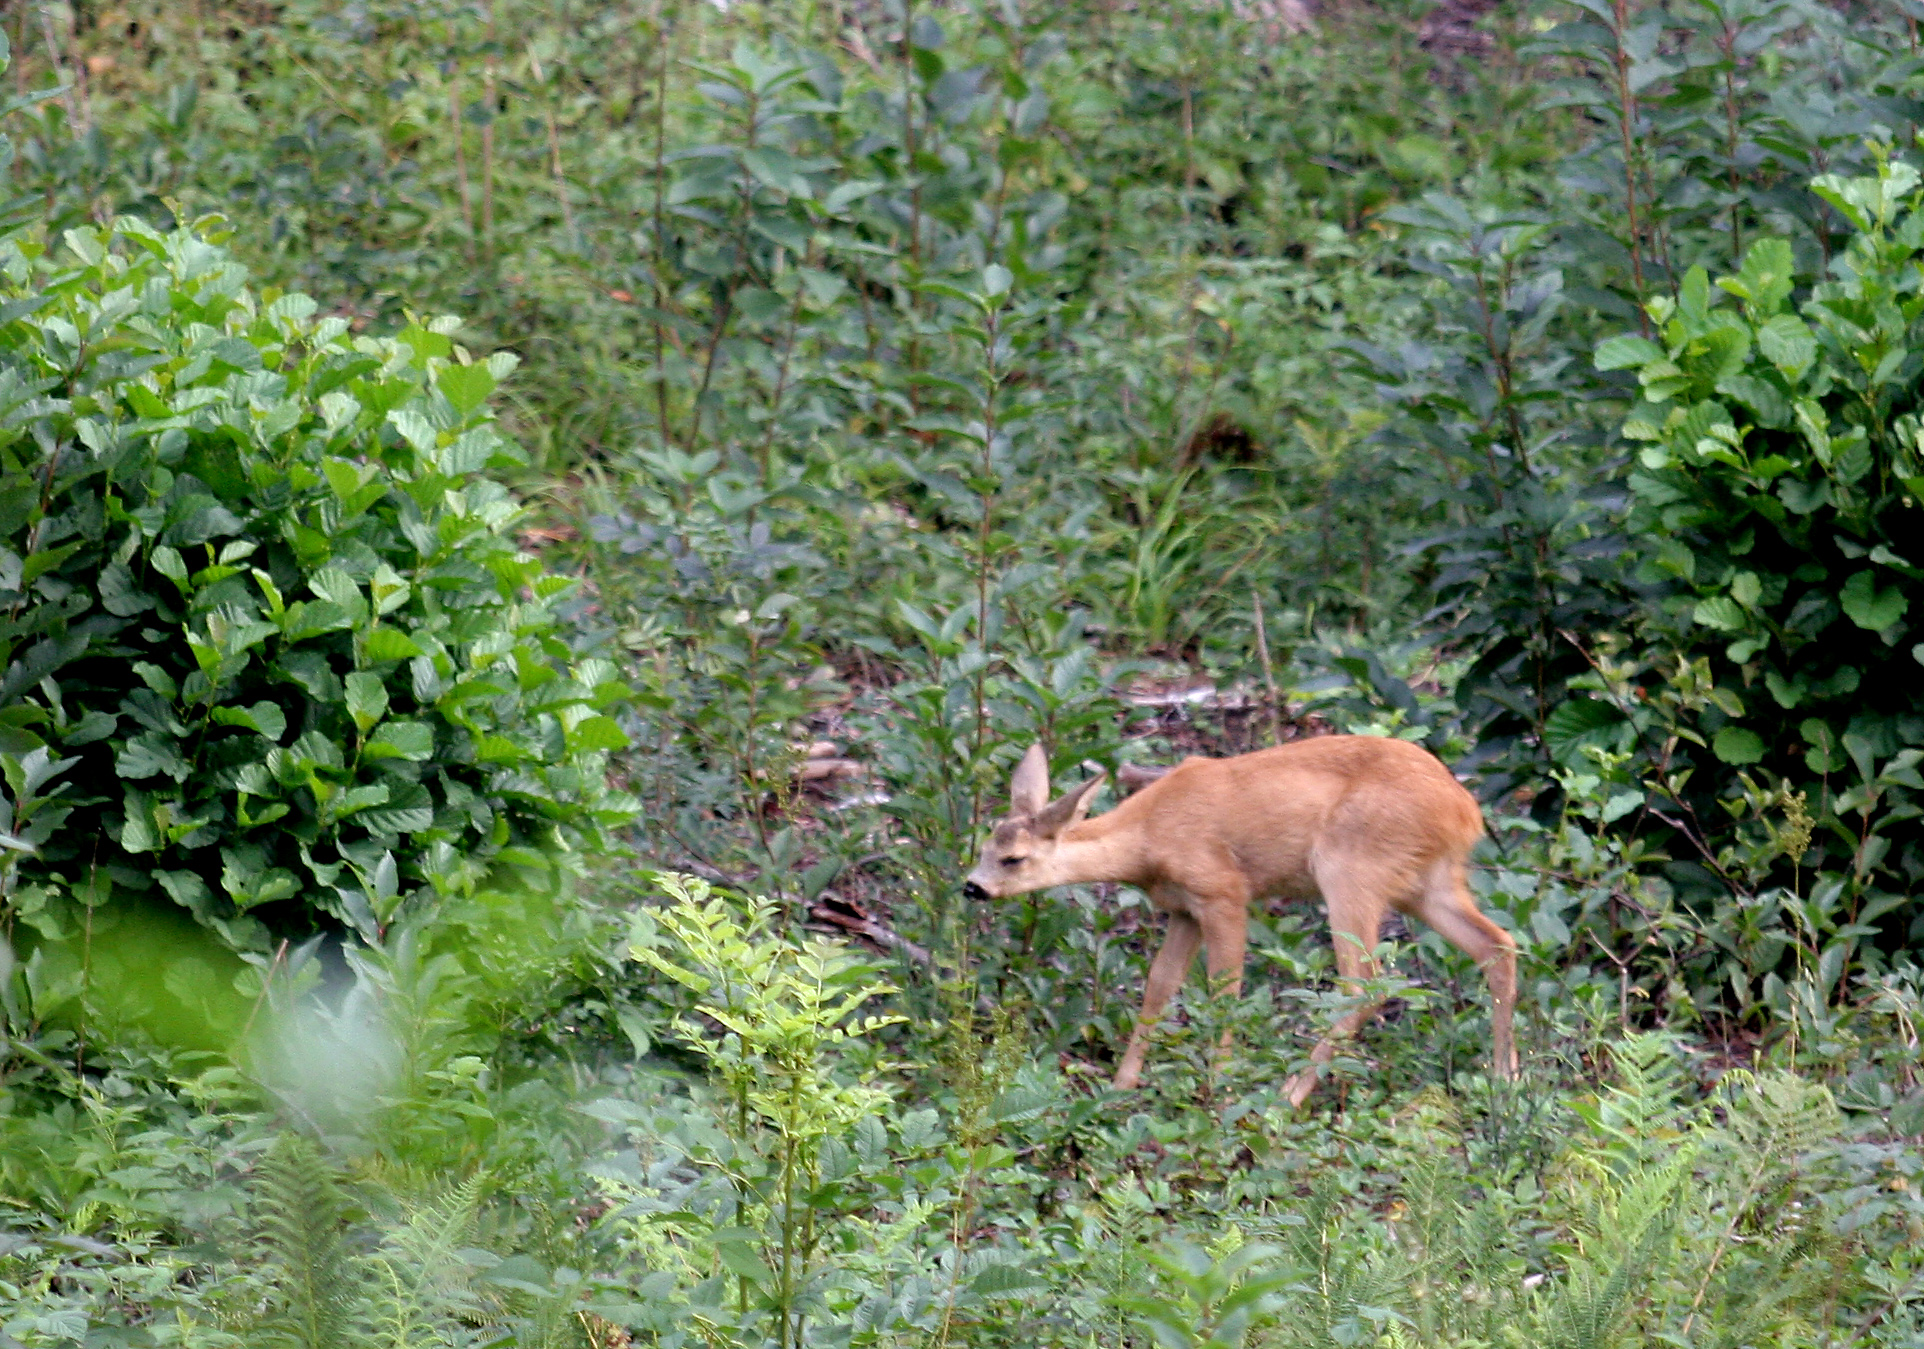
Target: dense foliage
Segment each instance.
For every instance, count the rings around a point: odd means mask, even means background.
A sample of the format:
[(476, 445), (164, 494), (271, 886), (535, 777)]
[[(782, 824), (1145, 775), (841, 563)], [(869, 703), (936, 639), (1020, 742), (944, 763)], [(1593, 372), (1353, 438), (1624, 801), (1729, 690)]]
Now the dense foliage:
[[(1425, 4), (1303, 5), (463, 3), (120, 3), (8, 8), (15, 51), (0, 347), (10, 625), (0, 719), (9, 829), (0, 874), (0, 1345), (1088, 1346), (1917, 1344), (1924, 1335), (1924, 975), (1905, 945), (1917, 917), (1915, 336), (1923, 74), (1908, 0), (1517, 3), (1465, 34)], [(1481, 978), (1431, 932), (1398, 933), (1367, 988), (1339, 984), (1318, 913), (1281, 907), (1252, 923), (1249, 994), (1182, 1000), (1135, 1095), (1104, 1086), (1131, 1027), (1155, 920), (1138, 895), (1099, 885), (964, 906), (956, 885), (1030, 741), (1055, 771), (1241, 750), (1333, 729), (1421, 740), (1484, 795), (1491, 831), (1474, 886), (1520, 945), (1522, 1081), (1490, 1081)], [(1359, 997), (1392, 1001), (1301, 1114), (1279, 1088)]]
[[(1904, 825), (1916, 815), (1907, 791), (1923, 787), (1912, 766), (1924, 752), (1909, 610), (1917, 505), (1924, 478), (1917, 445), (1914, 261), (1924, 230), (1915, 206), (1916, 171), (1899, 162), (1872, 179), (1819, 179), (1818, 188), (1859, 230), (1833, 271), (1793, 312), (1796, 272), (1789, 244), (1769, 239), (1750, 246), (1741, 270), (1712, 285), (1701, 268), (1686, 276), (1677, 299), (1650, 306), (1659, 340), (1620, 336), (1599, 349), (1600, 366), (1635, 369), (1647, 403), (1625, 425), (1625, 435), (1645, 444), (1629, 483), (1637, 501), (1631, 524), (1657, 541), (1651, 564), (1683, 584), (1665, 606), (1655, 649), (1710, 656), (1709, 671), (1732, 691), (1708, 704), (1699, 723), (1713, 757), (1685, 750), (1671, 770), (1698, 765), (1691, 793), (1700, 802), (1739, 795), (1731, 779), (1747, 769), (1766, 780), (1821, 783), (1811, 852), (1785, 859), (1817, 869), (1823, 886), (1879, 881), (1892, 887), (1888, 909), (1916, 882), (1924, 862)], [(1622, 717), (1591, 715), (1603, 736)], [(1742, 306), (1718, 305), (1726, 291)]]
[(519, 509), (482, 470), (515, 462), (483, 408), (509, 357), (466, 363), (444, 334), (417, 324), (391, 339), (355, 338), (303, 294), (254, 298), (228, 255), (190, 228), (162, 235), (129, 218), (110, 230), (74, 229), (52, 250), (22, 238), (5, 245), (9, 325), (0, 340), (6, 444), (6, 562), (12, 657), (3, 687), (13, 808), (36, 851), (10, 869), (9, 914), (53, 941), (72, 936), (84, 911), (163, 894), (242, 949), (264, 949), (277, 930), (304, 935), (310, 906), (376, 940), (416, 891), (469, 891), (498, 860), (543, 865), (543, 853), (591, 842), (626, 813), (607, 797), (602, 753), (625, 743), (617, 725), (595, 710), (623, 691), (608, 662), (577, 662), (557, 631), (553, 602), (571, 586), (517, 550), (509, 530)]

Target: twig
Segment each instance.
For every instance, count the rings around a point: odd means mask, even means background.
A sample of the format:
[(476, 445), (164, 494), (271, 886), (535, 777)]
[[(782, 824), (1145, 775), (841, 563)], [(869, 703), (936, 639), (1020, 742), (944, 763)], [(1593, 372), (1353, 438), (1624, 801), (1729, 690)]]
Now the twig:
[(67, 113), (70, 128), (77, 123), (77, 115), (71, 93), (73, 85), (67, 76), (53, 29), (51, 17), (43, 4), (40, 9), (40, 17), (43, 36), (55, 77), (61, 84), (60, 96)]
[(262, 978), (261, 987), (238, 1038), (239, 1043), (245, 1045), (249, 1034), (258, 1014), (270, 991), (272, 978), (284, 959), (288, 944), (287, 940), (283, 939)]
[(564, 225), (572, 244), (578, 239), (574, 218), (568, 194), (555, 116), (551, 108), (546, 114), (546, 119), (551, 162), (551, 170), (555, 193), (561, 209)]
[(458, 190), (467, 242), (467, 255), (472, 260), (474, 244), (474, 220), (469, 178), (465, 152), (465, 135), (459, 93), (459, 69), (457, 63), (451, 71), (449, 78), (449, 108)]
[(1256, 643), (1269, 700), (1269, 707), (1273, 746), (1282, 744), (1282, 730), (1280, 714), (1280, 701), (1267, 642), (1262, 604), (1259, 592), (1252, 585), (1252, 595), (1254, 603), (1254, 622)]
[(887, 948), (898, 951), (918, 965), (929, 966), (933, 958), (928, 950), (910, 941), (851, 902), (825, 894), (809, 905), (808, 915), (813, 921), (870, 939)]
[(482, 230), (484, 254), (490, 264), (494, 261), (494, 123), (496, 111), (495, 5), (489, 0), (486, 9), (486, 52), (484, 64), (484, 98), (486, 116), (481, 125), (482, 163)]

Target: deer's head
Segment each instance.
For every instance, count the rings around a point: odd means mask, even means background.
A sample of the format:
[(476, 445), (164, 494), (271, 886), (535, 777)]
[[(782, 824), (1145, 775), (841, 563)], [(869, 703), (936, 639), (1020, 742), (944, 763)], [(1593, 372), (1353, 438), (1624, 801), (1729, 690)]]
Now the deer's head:
[(1095, 791), (1105, 778), (1101, 772), (1055, 801), (1049, 801), (1048, 760), (1040, 745), (1031, 745), (1012, 778), (1010, 814), (996, 825), (963, 889), (969, 899), (1005, 898), (1064, 882), (1061, 868), (1054, 864), (1062, 831), (1086, 816)]

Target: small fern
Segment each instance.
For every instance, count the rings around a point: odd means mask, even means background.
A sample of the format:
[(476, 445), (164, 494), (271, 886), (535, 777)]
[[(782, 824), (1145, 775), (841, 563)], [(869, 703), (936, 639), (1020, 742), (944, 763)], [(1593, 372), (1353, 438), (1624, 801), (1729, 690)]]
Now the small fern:
[(365, 1262), (370, 1272), (370, 1293), (361, 1315), (362, 1340), (369, 1349), (415, 1349), (419, 1346), (466, 1342), (469, 1327), (489, 1319), (488, 1309), (471, 1285), (473, 1267), (462, 1253), (472, 1239), (477, 1208), (485, 1186), (485, 1178), (476, 1176), (438, 1198), (409, 1209), (399, 1223), (391, 1227)]
[(339, 1349), (345, 1339), (361, 1297), (360, 1272), (345, 1239), (350, 1206), (341, 1191), (333, 1169), (316, 1144), (303, 1134), (284, 1134), (261, 1163), (256, 1184), (259, 1239), (266, 1252), (277, 1304), (260, 1329), (272, 1344), (308, 1349)]

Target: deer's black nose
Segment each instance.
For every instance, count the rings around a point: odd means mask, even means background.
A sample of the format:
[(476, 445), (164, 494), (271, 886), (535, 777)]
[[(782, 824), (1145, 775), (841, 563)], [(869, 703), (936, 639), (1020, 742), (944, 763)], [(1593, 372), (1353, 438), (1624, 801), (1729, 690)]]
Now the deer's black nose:
[(962, 891), (966, 899), (978, 901), (989, 898), (988, 892), (972, 880), (965, 883)]

